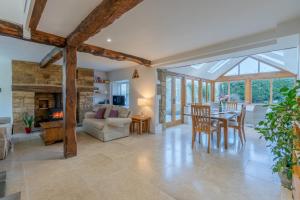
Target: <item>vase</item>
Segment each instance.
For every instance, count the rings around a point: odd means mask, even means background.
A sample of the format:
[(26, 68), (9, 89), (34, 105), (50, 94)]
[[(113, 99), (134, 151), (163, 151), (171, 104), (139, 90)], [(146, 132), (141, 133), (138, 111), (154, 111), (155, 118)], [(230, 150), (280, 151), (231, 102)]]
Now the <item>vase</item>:
[(280, 178), (281, 184), (282, 186), (290, 190), (292, 189), (292, 180), (288, 179), (287, 174), (287, 170), (282, 171), (284, 172), (279, 172), (278, 174)]
[(26, 127), (25, 130), (26, 134), (30, 134), (31, 132), (31, 128)]

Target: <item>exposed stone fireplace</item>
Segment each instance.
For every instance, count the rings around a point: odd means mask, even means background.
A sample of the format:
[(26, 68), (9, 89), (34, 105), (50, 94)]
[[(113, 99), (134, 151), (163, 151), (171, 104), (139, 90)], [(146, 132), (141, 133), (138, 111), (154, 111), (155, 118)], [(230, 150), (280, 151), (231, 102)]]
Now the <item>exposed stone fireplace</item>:
[[(45, 68), (40, 68), (38, 63), (18, 61), (12, 61), (13, 71), (13, 82), (12, 86), (13, 94), (13, 110), (14, 128), (15, 132), (23, 132), (24, 128), (22, 120), (22, 115), (26, 112), (35, 117), (35, 127), (39, 127), (39, 122), (61, 120), (63, 116), (62, 79), (62, 67), (58, 65), (52, 65)], [(92, 109), (93, 99), (93, 95), (94, 71), (90, 69), (78, 68), (77, 73), (77, 123), (80, 124), (84, 118), (84, 113)]]

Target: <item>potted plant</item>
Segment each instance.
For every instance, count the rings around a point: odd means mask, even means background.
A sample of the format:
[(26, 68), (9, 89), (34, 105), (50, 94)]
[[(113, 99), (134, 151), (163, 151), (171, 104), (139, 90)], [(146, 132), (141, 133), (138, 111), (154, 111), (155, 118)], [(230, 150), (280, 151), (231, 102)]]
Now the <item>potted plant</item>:
[(29, 113), (24, 113), (23, 116), (23, 121), (25, 126), (25, 130), (26, 134), (27, 134), (31, 133), (32, 127), (34, 121), (34, 117), (33, 116), (28, 114)]
[(281, 184), (285, 187), (291, 189), (291, 182), (293, 170), (293, 166), (296, 165), (297, 161), (293, 160), (294, 140), (298, 140), (294, 134), (293, 130), (293, 126), (294, 122), (300, 120), (300, 107), (297, 101), (297, 91), (300, 87), (300, 81), (297, 81), (295, 87), (291, 89), (285, 87), (281, 88), (280, 92), (283, 97), (283, 101), (277, 104), (270, 105), (270, 111), (266, 115), (264, 121), (259, 122), (259, 125), (256, 129), (267, 142), (267, 147), (269, 147), (274, 157), (273, 159), (274, 163), (272, 167), (273, 173), (277, 172), (281, 180)]

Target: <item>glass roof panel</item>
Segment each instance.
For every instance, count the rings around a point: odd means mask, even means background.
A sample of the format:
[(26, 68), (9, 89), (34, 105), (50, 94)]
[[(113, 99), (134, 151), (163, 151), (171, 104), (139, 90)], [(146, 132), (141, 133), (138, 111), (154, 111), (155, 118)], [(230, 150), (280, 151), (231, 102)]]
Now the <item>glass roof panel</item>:
[(251, 74), (258, 73), (258, 61), (252, 58), (248, 57), (248, 58), (241, 62), (240, 65), (240, 74)]
[(224, 75), (225, 76), (233, 76), (238, 75), (239, 71), (239, 66), (237, 66), (233, 68)]
[(225, 59), (227, 60), (222, 60), (218, 62), (217, 63), (217, 64), (212, 67), (212, 68), (207, 71), (210, 73), (214, 73), (229, 62), (231, 59)]
[(275, 72), (280, 71), (280, 70), (264, 63), (260, 62), (260, 72)]
[(200, 63), (202, 64), (197, 64), (191, 65), (191, 67), (197, 70), (202, 68), (206, 63)]

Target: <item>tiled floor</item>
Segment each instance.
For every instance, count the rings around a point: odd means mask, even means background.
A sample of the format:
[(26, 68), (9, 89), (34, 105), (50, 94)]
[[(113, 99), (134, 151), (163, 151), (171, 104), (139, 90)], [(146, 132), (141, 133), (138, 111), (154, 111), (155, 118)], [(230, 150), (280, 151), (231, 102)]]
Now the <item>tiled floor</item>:
[(133, 136), (105, 143), (99, 141), (83, 133), (78, 133), (78, 156), (67, 160), (62, 159), (62, 143), (48, 146), (44, 146), (39, 137), (32, 137), (32, 140), (16, 143), (14, 150), (5, 161), (0, 161), (0, 170), (7, 170), (7, 194), (21, 191), (22, 200), (60, 200), (80, 200), (84, 199), (91, 200), (97, 199), (106, 200), (139, 200), (198, 199), (211, 200), (229, 199), (240, 200), (246, 199), (261, 200), (276, 200), (290, 197), (291, 193), (281, 188), (277, 175), (273, 175), (270, 168), (271, 164), (271, 159), (263, 141), (258, 139), (257, 133), (251, 128), (246, 128), (247, 138), (247, 145), (241, 146), (234, 134), (230, 133), (229, 150), (216, 149), (216, 137), (213, 141), (214, 145), (211, 154), (206, 154), (206, 139), (203, 135), (203, 145), (198, 144), (194, 150), (191, 149), (191, 128), (187, 124), (168, 129), (165, 133), (154, 135)]

